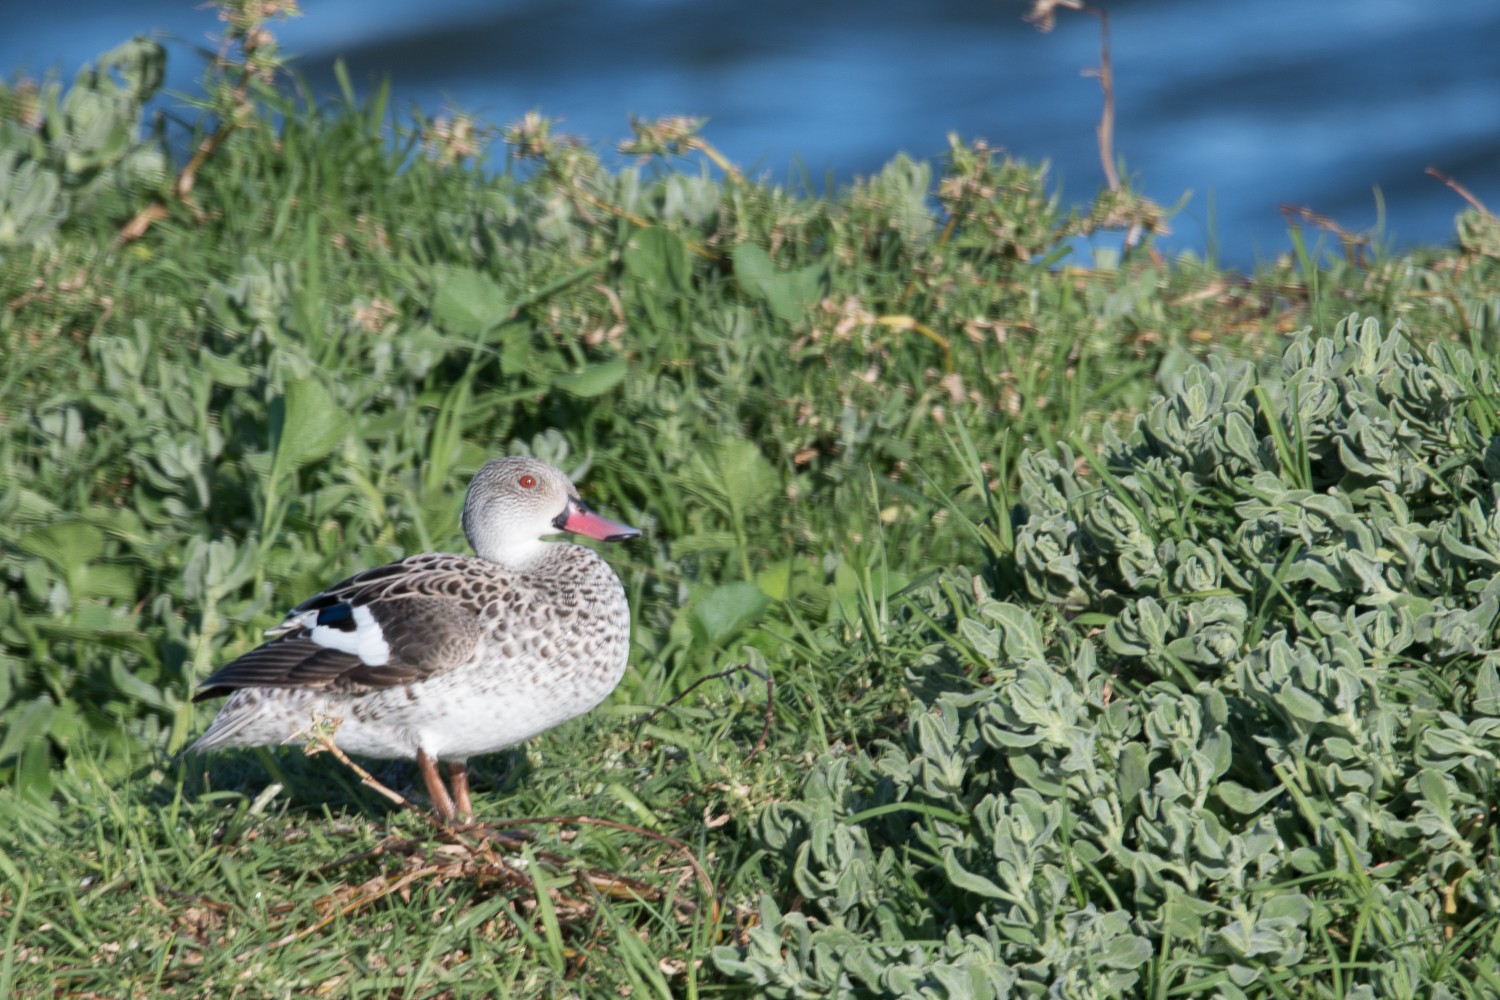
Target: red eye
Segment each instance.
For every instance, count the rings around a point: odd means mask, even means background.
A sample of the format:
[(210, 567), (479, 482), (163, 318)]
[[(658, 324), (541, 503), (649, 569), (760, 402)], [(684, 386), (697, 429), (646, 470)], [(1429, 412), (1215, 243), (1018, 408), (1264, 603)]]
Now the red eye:
[(523, 475), (519, 481), (521, 486), (528, 489), (535, 487), (536, 479), (530, 475)]

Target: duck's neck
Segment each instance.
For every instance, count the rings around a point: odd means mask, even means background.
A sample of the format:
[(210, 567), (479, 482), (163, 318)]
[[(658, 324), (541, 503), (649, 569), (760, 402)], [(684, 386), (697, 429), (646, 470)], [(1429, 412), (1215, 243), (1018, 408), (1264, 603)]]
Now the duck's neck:
[(474, 545), (474, 550), (478, 556), (513, 572), (530, 573), (543, 572), (551, 565), (579, 546), (564, 542), (533, 539), (527, 541), (516, 541), (506, 544)]
[(526, 540), (515, 540), (507, 543), (493, 542), (489, 544), (474, 545), (475, 552), (479, 557), (495, 563), (506, 569), (518, 572), (532, 571), (537, 564), (544, 562), (551, 545), (537, 538)]

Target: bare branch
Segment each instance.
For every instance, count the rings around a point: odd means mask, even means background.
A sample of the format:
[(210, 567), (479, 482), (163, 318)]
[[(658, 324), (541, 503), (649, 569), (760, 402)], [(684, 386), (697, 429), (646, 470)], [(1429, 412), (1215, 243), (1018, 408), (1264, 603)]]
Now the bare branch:
[(1101, 54), (1098, 69), (1086, 69), (1083, 75), (1098, 78), (1103, 94), (1103, 107), (1100, 124), (1095, 129), (1102, 165), (1109, 190), (1118, 191), (1121, 187), (1113, 149), (1115, 105), (1108, 12), (1104, 8), (1078, 0), (1034, 0), (1032, 8), (1024, 18), (1042, 32), (1050, 32), (1055, 25), (1056, 9), (1060, 7), (1080, 11), (1099, 18), (1101, 26)]
[(1424, 172), (1437, 178), (1467, 201), (1485, 216), (1494, 217), (1492, 212), (1475, 196), (1462, 185), (1447, 176), (1435, 167), (1428, 167)]

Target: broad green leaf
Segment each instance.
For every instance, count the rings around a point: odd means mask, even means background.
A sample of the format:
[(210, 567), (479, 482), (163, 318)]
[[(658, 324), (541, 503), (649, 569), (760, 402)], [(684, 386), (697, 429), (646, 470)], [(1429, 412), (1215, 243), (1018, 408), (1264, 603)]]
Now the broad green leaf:
[(1463, 542), (1446, 526), (1440, 530), (1439, 539), (1444, 548), (1451, 553), (1464, 559), (1487, 563), (1493, 565), (1500, 564), (1500, 560), (1494, 555), (1484, 550)]
[(574, 374), (559, 375), (552, 381), (555, 386), (576, 397), (587, 398), (601, 395), (618, 385), (626, 376), (629, 364), (621, 358), (594, 365)]
[(157, 708), (168, 708), (166, 701), (158, 687), (140, 679), (125, 669), (117, 657), (111, 664), (111, 679), (117, 689), (123, 694)]
[(1234, 454), (1253, 467), (1258, 467), (1258, 445), (1250, 425), (1239, 412), (1231, 412), (1226, 417), (1224, 431), (1225, 444)]
[[(532, 339), (533, 329), (531, 323), (524, 321), (515, 321), (502, 324), (491, 339), (498, 340), (500, 347), (500, 362), (502, 370), (508, 374), (525, 375), (534, 383), (549, 384), (556, 371), (552, 368), (537, 364), (537, 352), (533, 348)], [(543, 352), (542, 358), (549, 357)]]
[(1116, 777), (1121, 803), (1133, 803), (1141, 791), (1148, 789), (1151, 784), (1148, 753), (1144, 745), (1138, 742), (1128, 742), (1121, 751), (1119, 761), (1119, 769)]
[(734, 249), (735, 278), (746, 293), (764, 300), (774, 315), (789, 323), (795, 323), (804, 318), (809, 308), (821, 300), (827, 269), (820, 264), (789, 272), (778, 270), (764, 249), (755, 243), (745, 242)]
[(636, 230), (622, 254), (622, 259), (628, 273), (658, 290), (682, 292), (689, 288), (691, 269), (688, 251), (682, 240), (674, 233), (660, 226)]
[(35, 803), (50, 805), (53, 788), (51, 751), (47, 740), (39, 736), (28, 741), (21, 753), (14, 779), (16, 793)]
[(1302, 690), (1289, 684), (1282, 688), (1277, 694), (1277, 700), (1293, 716), (1308, 722), (1316, 723), (1324, 721), (1327, 717), (1327, 713), (1323, 705), (1318, 699)]
[(507, 318), (510, 308), (501, 289), (487, 276), (474, 270), (461, 270), (449, 277), (440, 285), (434, 300), (433, 315), (449, 332), (474, 337), (482, 336)]
[[(129, 612), (128, 605), (109, 607), (97, 601), (85, 601), (74, 607), (73, 624), (79, 628), (103, 632), (129, 632), (133, 635), (137, 635), (133, 619)], [(132, 579), (124, 599), (134, 598), (134, 584)], [(113, 569), (122, 567), (105, 567)]]
[(1002, 625), (1005, 633), (1004, 646), (1007, 657), (1013, 661), (1026, 662), (1045, 659), (1043, 639), (1040, 628), (1031, 614), (1019, 606), (1004, 602), (987, 601), (981, 607), (981, 613)]
[(1213, 778), (1217, 779), (1227, 772), (1232, 763), (1232, 739), (1227, 732), (1220, 730), (1204, 736), (1202, 755), (1213, 763)]
[(701, 552), (735, 548), (738, 538), (730, 531), (715, 531), (692, 535), (673, 540), (670, 545), (670, 555), (675, 559)]
[(1225, 779), (1219, 781), (1214, 787), (1215, 793), (1226, 806), (1238, 813), (1245, 815), (1256, 815), (1271, 801), (1285, 791), (1281, 786), (1262, 792), (1254, 792), (1231, 780)]
[(1120, 655), (1137, 656), (1144, 656), (1152, 652), (1148, 646), (1134, 641), (1134, 629), (1128, 636), (1120, 618), (1116, 617), (1108, 621), (1105, 627), (1105, 638), (1106, 644), (1112, 652)]
[(1190, 908), (1175, 900), (1172, 900), (1162, 906), (1163, 919), (1168, 933), (1173, 936), (1196, 940), (1201, 932), (1203, 922), (1199, 915)]
[(81, 600), (86, 597), (112, 598), (123, 601), (133, 601), (137, 595), (136, 574), (127, 566), (95, 563), (83, 568), (69, 587), (74, 600)]
[(761, 570), (756, 577), (756, 583), (772, 600), (785, 601), (790, 593), (793, 568), (793, 560), (782, 560)]
[(1000, 646), (1000, 633), (998, 629), (986, 627), (974, 619), (966, 617), (959, 621), (959, 631), (974, 647), (980, 655), (993, 662), (998, 659)]
[(694, 604), (690, 620), (694, 631), (704, 642), (720, 644), (760, 618), (772, 601), (758, 585), (746, 582), (732, 582), (720, 586)]
[(1424, 799), (1432, 805), (1437, 813), (1445, 821), (1451, 823), (1452, 807), (1449, 790), (1442, 774), (1433, 770), (1425, 769), (1420, 772), (1417, 783)]
[(90, 562), (100, 557), (104, 550), (104, 534), (97, 526), (80, 521), (65, 521), (28, 532), (19, 542), (21, 550), (45, 559), (67, 578), (73, 578)]
[(1162, 650), (1166, 645), (1167, 619), (1160, 605), (1152, 597), (1144, 597), (1137, 604), (1140, 633), (1148, 642), (1152, 650)]
[(1122, 969), (1133, 969), (1151, 960), (1154, 954), (1154, 950), (1148, 938), (1133, 935), (1114, 939), (1109, 942), (1098, 957), (1097, 961), (1104, 966)]
[(42, 695), (30, 703), (21, 715), (9, 728), (0, 744), (0, 763), (20, 752), (33, 740), (45, 736), (49, 728), (55, 712), (55, 705), (50, 697)]
[(1044, 777), (1037, 762), (1033, 757), (1023, 754), (1014, 754), (1009, 757), (1010, 767), (1017, 777), (1043, 795), (1051, 797), (1061, 797), (1065, 789), (1061, 783), (1048, 777)]
[(1475, 712), (1487, 716), (1500, 716), (1500, 677), (1497, 673), (1496, 665), (1493, 658), (1487, 658), (1479, 670), (1476, 679), (1473, 707)]
[(200, 364), (206, 372), (217, 384), (232, 388), (244, 388), (253, 384), (256, 376), (252, 371), (228, 358), (218, 356), (206, 348), (201, 348), (198, 356)]
[(991, 898), (1007, 898), (1007, 894), (993, 882), (983, 876), (967, 871), (957, 861), (952, 848), (946, 848), (943, 853), (944, 871), (950, 883), (961, 890)]
[(315, 376), (287, 382), (285, 393), (272, 403), (270, 418), (275, 455), (272, 467), (272, 478), (279, 483), (290, 473), (325, 456), (344, 438), (349, 426), (348, 416), (336, 408), (327, 390)]
[(1260, 919), (1289, 919), (1299, 926), (1304, 926), (1315, 910), (1312, 902), (1302, 893), (1290, 893), (1271, 897), (1262, 905), (1259, 915)]

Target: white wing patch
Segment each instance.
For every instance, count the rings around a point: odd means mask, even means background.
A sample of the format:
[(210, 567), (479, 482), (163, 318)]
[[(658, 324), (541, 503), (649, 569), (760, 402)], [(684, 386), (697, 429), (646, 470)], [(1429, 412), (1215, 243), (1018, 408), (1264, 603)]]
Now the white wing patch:
[(384, 638), (382, 630), (369, 608), (360, 606), (352, 609), (356, 627), (354, 631), (347, 631), (324, 625), (313, 625), (310, 630), (310, 636), (315, 643), (325, 647), (356, 655), (365, 665), (378, 666), (387, 664), (390, 656), (390, 647)]

